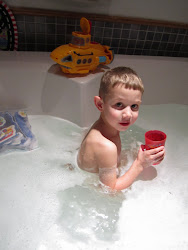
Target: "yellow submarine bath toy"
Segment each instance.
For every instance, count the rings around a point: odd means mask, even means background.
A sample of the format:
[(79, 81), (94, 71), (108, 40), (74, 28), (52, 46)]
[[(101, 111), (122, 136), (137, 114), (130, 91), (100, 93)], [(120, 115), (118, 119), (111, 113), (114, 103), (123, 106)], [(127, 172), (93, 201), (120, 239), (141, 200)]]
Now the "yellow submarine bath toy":
[(61, 68), (64, 73), (81, 74), (86, 74), (96, 69), (98, 65), (103, 64), (101, 65), (106, 65), (111, 63), (114, 57), (113, 50), (111, 50), (109, 46), (102, 45), (95, 42), (91, 42), (91, 34), (90, 36), (91, 27), (90, 23), (87, 19), (83, 17), (80, 21), (80, 26), (83, 32), (78, 32), (76, 31), (72, 32), (72, 38), (71, 43), (65, 45), (61, 45), (51, 52), (50, 56), (56, 63), (60, 65)]

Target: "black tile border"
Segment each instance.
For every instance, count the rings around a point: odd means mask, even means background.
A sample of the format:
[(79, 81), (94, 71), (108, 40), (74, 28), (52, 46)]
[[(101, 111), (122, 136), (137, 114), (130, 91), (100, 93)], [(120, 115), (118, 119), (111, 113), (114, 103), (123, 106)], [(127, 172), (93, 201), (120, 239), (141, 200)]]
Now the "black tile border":
[[(135, 23), (135, 19), (132, 19), (134, 23), (130, 23), (130, 18), (126, 24), (126, 18), (119, 18), (118, 21), (114, 18), (108, 19), (112, 21), (105, 20), (103, 21), (96, 17), (92, 19), (92, 14), (89, 19), (92, 23), (91, 36), (93, 41), (110, 46), (116, 54), (141, 55), (159, 56), (182, 57), (188, 57), (188, 25), (183, 24), (178, 26), (178, 25), (166, 23), (163, 27), (161, 22), (154, 24), (153, 20), (151, 24), (143, 22), (140, 18), (140, 23)], [(18, 50), (33, 51), (50, 51), (63, 44), (70, 43), (72, 31), (80, 30), (79, 24), (80, 20), (78, 17), (79, 15), (86, 16), (83, 13), (78, 15), (74, 13), (76, 15), (62, 16), (55, 15), (53, 11), (54, 15), (45, 15), (40, 14), (30, 15), (15, 14), (18, 28), (18, 37), (19, 41), (18, 46)]]

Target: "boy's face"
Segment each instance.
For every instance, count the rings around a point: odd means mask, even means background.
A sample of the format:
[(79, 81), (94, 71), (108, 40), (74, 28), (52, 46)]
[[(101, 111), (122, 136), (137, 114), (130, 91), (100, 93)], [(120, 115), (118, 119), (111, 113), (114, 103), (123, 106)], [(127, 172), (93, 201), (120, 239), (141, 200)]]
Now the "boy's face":
[(127, 89), (124, 86), (120, 85), (115, 87), (114, 87), (106, 97), (104, 103), (103, 101), (103, 105), (102, 112), (101, 113), (104, 120), (106, 122), (112, 127), (119, 131), (125, 131), (130, 126), (135, 123), (138, 117), (139, 111), (139, 107), (141, 103), (142, 94), (139, 90)]

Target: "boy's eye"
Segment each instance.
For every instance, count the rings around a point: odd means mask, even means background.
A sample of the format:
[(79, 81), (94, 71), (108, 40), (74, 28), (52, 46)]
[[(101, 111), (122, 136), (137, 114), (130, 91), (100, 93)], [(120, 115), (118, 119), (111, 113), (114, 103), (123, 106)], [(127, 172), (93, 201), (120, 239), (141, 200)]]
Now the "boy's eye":
[(119, 102), (115, 104), (115, 107), (118, 108), (122, 108), (123, 106), (124, 105), (120, 102)]
[(133, 104), (131, 107), (131, 108), (133, 111), (137, 111), (139, 108), (140, 107), (136, 104)]

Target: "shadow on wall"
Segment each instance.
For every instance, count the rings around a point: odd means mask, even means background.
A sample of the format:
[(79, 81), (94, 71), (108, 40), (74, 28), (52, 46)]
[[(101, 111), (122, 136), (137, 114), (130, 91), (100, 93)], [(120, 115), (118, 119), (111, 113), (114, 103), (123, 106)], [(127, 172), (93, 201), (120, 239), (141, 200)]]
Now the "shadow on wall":
[(49, 115), (57, 116), (75, 123), (80, 126), (85, 127), (90, 126), (98, 116), (98, 112), (94, 106), (93, 98), (98, 92), (100, 81), (104, 71), (110, 67), (100, 65), (97, 69), (89, 74), (85, 75), (71, 74), (66, 74), (62, 72), (60, 67), (57, 63), (51, 66), (46, 74), (41, 94), (41, 104), (42, 112)]
[(83, 93), (83, 87), (81, 83), (75, 78), (71, 78), (69, 75), (62, 73), (60, 66), (56, 64), (51, 66), (46, 75), (46, 79), (45, 79), (41, 95), (41, 103), (42, 111), (46, 114), (56, 116), (70, 121), (79, 125), (82, 125), (82, 104), (84, 100)]
[[(66, 98), (70, 99), (70, 96), (68, 96), (69, 88), (71, 84), (71, 79), (78, 78), (83, 78), (91, 74), (104, 73), (105, 71), (106, 70), (111, 69), (107, 66), (99, 65), (95, 71), (91, 72), (88, 74), (82, 75), (84, 74), (67, 74), (63, 73), (59, 65), (57, 64), (53, 64), (48, 70), (46, 78), (42, 92), (42, 96), (41, 100), (42, 106), (43, 111), (48, 113), (49, 112), (53, 111), (54, 109), (62, 98)], [(55, 80), (59, 77), (59, 81)], [(55, 76), (56, 78), (53, 77)]]
[[(60, 67), (56, 64), (55, 64), (51, 66), (48, 71), (47, 74), (43, 87), (41, 100), (42, 110), (46, 113), (53, 111), (60, 99), (64, 97), (65, 92), (64, 89), (64, 85), (62, 85), (60, 81), (55, 81), (53, 78), (53, 74), (58, 75), (56, 76), (63, 77), (65, 74), (61, 71)], [(64, 79), (62, 78), (62, 82)]]

